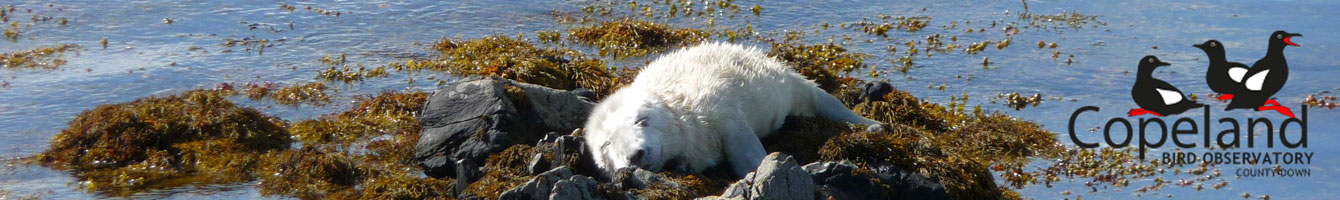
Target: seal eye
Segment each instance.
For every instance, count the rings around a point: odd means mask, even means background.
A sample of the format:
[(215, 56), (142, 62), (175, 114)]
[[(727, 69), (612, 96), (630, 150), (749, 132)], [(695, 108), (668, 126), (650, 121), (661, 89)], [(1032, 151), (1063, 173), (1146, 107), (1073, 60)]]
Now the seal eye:
[(648, 117), (644, 116), (639, 116), (635, 122), (635, 126), (636, 125), (639, 127), (647, 127), (648, 119), (649, 121)]

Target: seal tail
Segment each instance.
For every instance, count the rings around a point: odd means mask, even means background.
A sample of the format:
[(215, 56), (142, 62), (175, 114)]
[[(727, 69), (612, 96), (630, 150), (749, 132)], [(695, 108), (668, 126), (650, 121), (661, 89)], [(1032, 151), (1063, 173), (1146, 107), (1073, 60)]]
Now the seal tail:
[(847, 107), (840, 101), (833, 96), (817, 87), (811, 87), (812, 96), (814, 100), (813, 106), (816, 114), (830, 119), (843, 122), (856, 124), (875, 125), (882, 124), (880, 122), (863, 117), (855, 113)]

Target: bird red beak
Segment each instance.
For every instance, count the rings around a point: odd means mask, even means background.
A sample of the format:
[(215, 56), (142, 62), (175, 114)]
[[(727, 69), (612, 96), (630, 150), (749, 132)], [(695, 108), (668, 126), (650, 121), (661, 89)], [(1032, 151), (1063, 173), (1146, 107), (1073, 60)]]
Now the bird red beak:
[(1295, 43), (1291, 42), (1291, 38), (1294, 36), (1303, 36), (1300, 34), (1290, 34), (1290, 35), (1284, 38), (1283, 40), (1286, 44), (1291, 45), (1296, 47), (1301, 46)]

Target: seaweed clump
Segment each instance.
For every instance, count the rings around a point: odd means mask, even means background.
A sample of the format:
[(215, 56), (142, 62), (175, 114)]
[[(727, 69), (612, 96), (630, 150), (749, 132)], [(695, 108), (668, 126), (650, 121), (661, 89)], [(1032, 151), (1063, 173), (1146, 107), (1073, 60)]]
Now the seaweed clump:
[[(943, 183), (953, 199), (975, 199), (1018, 198), (1017, 193), (996, 184), (992, 169), (1020, 171), (1032, 156), (1056, 157), (1065, 151), (1050, 133), (1035, 123), (1016, 119), (1000, 113), (982, 113), (979, 108), (966, 112), (958, 101), (945, 106), (920, 100), (906, 91), (896, 90), (885, 95), (882, 101), (862, 101), (861, 81), (846, 74), (852, 71), (863, 70), (869, 67), (861, 62), (863, 55), (847, 52), (837, 44), (803, 45), (793, 43), (789, 36), (785, 42), (774, 42), (770, 54), (788, 62), (800, 73), (851, 107), (859, 114), (884, 123), (885, 130), (878, 132), (866, 132), (846, 124), (824, 119), (796, 117), (789, 118), (781, 130), (763, 141), (767, 151), (778, 151), (794, 155), (798, 162), (833, 161), (848, 160), (866, 168), (890, 165), (897, 165)], [(1032, 177), (1011, 177), (1005, 182), (1016, 186), (1037, 181)]]
[(656, 49), (678, 44), (692, 43), (704, 40), (709, 36), (710, 32), (688, 28), (674, 28), (667, 25), (644, 21), (628, 19), (603, 22), (592, 26), (574, 28), (569, 31), (570, 39), (579, 43), (598, 47), (600, 56), (611, 55), (617, 58), (640, 56), (644, 56)]
[(113, 196), (122, 196), (149, 189), (165, 188), (188, 184), (228, 183), (251, 180), (252, 176), (248, 172), (256, 168), (261, 154), (287, 149), (291, 140), (279, 119), (265, 115), (254, 109), (237, 106), (227, 99), (227, 91), (197, 90), (180, 94), (139, 99), (131, 102), (103, 105), (80, 114), (63, 130), (53, 138), (49, 150), (34, 156), (41, 165), (62, 170), (72, 170), (78, 179), (85, 181), (88, 191), (105, 192)]
[[(277, 104), (288, 105), (296, 105), (304, 103), (314, 105), (324, 105), (330, 101), (330, 97), (324, 92), (327, 88), (324, 83), (314, 82), (291, 85), (287, 87), (282, 87), (277, 83), (267, 82), (265, 83), (248, 83), (242, 86), (246, 96), (250, 99), (254, 100), (273, 99)], [(231, 84), (224, 83), (221, 89), (231, 90), (233, 89)]]
[[(851, 131), (849, 127), (828, 125), (827, 130), (844, 133), (830, 138), (818, 150), (820, 160), (848, 160), (863, 166), (874, 166), (892, 164), (902, 166), (928, 177), (940, 180), (953, 198), (959, 199), (1004, 198), (1018, 196), (1006, 187), (997, 186), (991, 173), (992, 165), (1002, 169), (1013, 167), (1017, 170), (1030, 161), (1030, 156), (1056, 156), (1065, 149), (1055, 140), (1053, 133), (1044, 130), (1036, 123), (1019, 120), (1000, 113), (986, 114), (979, 111), (969, 112), (920, 101), (903, 91), (896, 91), (885, 96), (890, 101), (879, 101), (857, 104), (853, 110), (862, 115), (884, 123), (887, 128), (882, 132)], [(1025, 184), (1029, 180), (1014, 179), (1006, 181), (1013, 185)], [(855, 91), (846, 91), (839, 94), (849, 94)]]
[(427, 100), (428, 93), (418, 92), (386, 92), (360, 101), (347, 111), (310, 120), (305, 120), (295, 123), (287, 129), (304, 145), (303, 149), (266, 154), (267, 162), (260, 171), (262, 182), (258, 187), (263, 195), (280, 195), (297, 197), (303, 199), (406, 199), (449, 198), (453, 180), (422, 177), (412, 159), (413, 147), (418, 140), (420, 127), (415, 117)]
[(662, 172), (657, 174), (661, 176), (667, 181), (675, 183), (678, 187), (672, 186), (668, 184), (655, 184), (643, 189), (633, 189), (632, 191), (636, 196), (651, 199), (688, 199), (719, 194), (728, 186), (737, 180), (726, 170), (710, 170), (703, 172), (706, 174), (684, 174), (669, 172)]
[(842, 46), (834, 43), (811, 45), (797, 44), (786, 40), (786, 42), (772, 42), (772, 48), (766, 55), (784, 60), (798, 72), (807, 78), (816, 82), (820, 88), (831, 93), (837, 91), (840, 86), (852, 83), (858, 79), (845, 75), (850, 72), (869, 67), (863, 61), (866, 56), (858, 53), (849, 52)]
[(413, 135), (416, 141), (420, 125), (414, 117), (422, 109), (423, 103), (427, 101), (428, 94), (423, 92), (389, 92), (360, 101), (350, 110), (333, 115), (323, 116), (317, 119), (300, 121), (293, 124), (289, 129), (298, 140), (308, 145), (329, 144), (348, 144), (364, 138), (389, 134), (397, 137), (402, 136)]
[(346, 64), (346, 54), (341, 54), (337, 57), (331, 56), (329, 55), (322, 58), (321, 62), (330, 68), (318, 72), (316, 77), (318, 80), (333, 81), (340, 81), (347, 84), (355, 82), (361, 81), (367, 78), (382, 77), (386, 77), (388, 74), (386, 70), (387, 66), (380, 66), (370, 69), (368, 69), (360, 64), (357, 69), (353, 69)]
[(72, 44), (65, 44), (50, 47), (46, 47), (18, 52), (0, 54), (0, 67), (9, 68), (20, 68), (55, 69), (63, 65), (67, 62), (61, 58), (66, 51), (77, 50), (80, 46)]
[(435, 49), (441, 52), (441, 57), (433, 61), (411, 61), (395, 68), (416, 71), (424, 69), (446, 71), (456, 76), (495, 76), (557, 89), (569, 90), (579, 88), (584, 88), (594, 91), (598, 97), (602, 97), (622, 85), (631, 82), (633, 70), (618, 70), (606, 67), (605, 63), (599, 59), (587, 58), (579, 52), (568, 49), (539, 48), (526, 41), (502, 36), (495, 36), (463, 41), (443, 40), (434, 45)]
[(465, 193), (479, 197), (498, 197), (501, 193), (526, 182), (533, 176), (526, 171), (527, 159), (538, 152), (543, 152), (542, 148), (538, 148), (523, 144), (510, 147), (501, 152), (489, 156), (483, 168), (488, 169), (482, 177), (468, 185)]
[(262, 171), (273, 175), (262, 177), (262, 182), (258, 187), (263, 195), (285, 195), (305, 199), (421, 199), (450, 197), (451, 179), (419, 178), (413, 166), (393, 163), (381, 163), (370, 160), (371, 155), (359, 155), (322, 148), (306, 147), (299, 150), (281, 152), (266, 155), (268, 162)]
[(1020, 20), (1028, 22), (1031, 27), (1040, 28), (1055, 28), (1059, 25), (1066, 25), (1074, 29), (1078, 29), (1083, 27), (1091, 22), (1101, 25), (1106, 25), (1107, 22), (1099, 21), (1097, 15), (1090, 15), (1074, 12), (1065, 11), (1061, 13), (1051, 14), (1038, 14), (1026, 11), (1018, 16)]

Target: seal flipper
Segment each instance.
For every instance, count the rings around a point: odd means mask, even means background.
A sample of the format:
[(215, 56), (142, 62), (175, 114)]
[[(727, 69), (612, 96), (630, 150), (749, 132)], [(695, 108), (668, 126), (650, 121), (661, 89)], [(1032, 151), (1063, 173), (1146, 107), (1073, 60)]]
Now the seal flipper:
[(742, 178), (750, 172), (756, 169), (760, 164), (763, 158), (767, 156), (767, 153), (758, 137), (755, 133), (742, 118), (727, 118), (735, 120), (729, 120), (725, 123), (719, 124), (724, 131), (723, 140), (721, 146), (724, 151), (725, 157), (737, 178)]
[(817, 87), (811, 86), (811, 89), (813, 101), (812, 105), (816, 114), (833, 120), (838, 121), (855, 124), (874, 125), (869, 129), (878, 130), (881, 122), (865, 118), (855, 113), (847, 107), (840, 101), (833, 96), (822, 90)]

